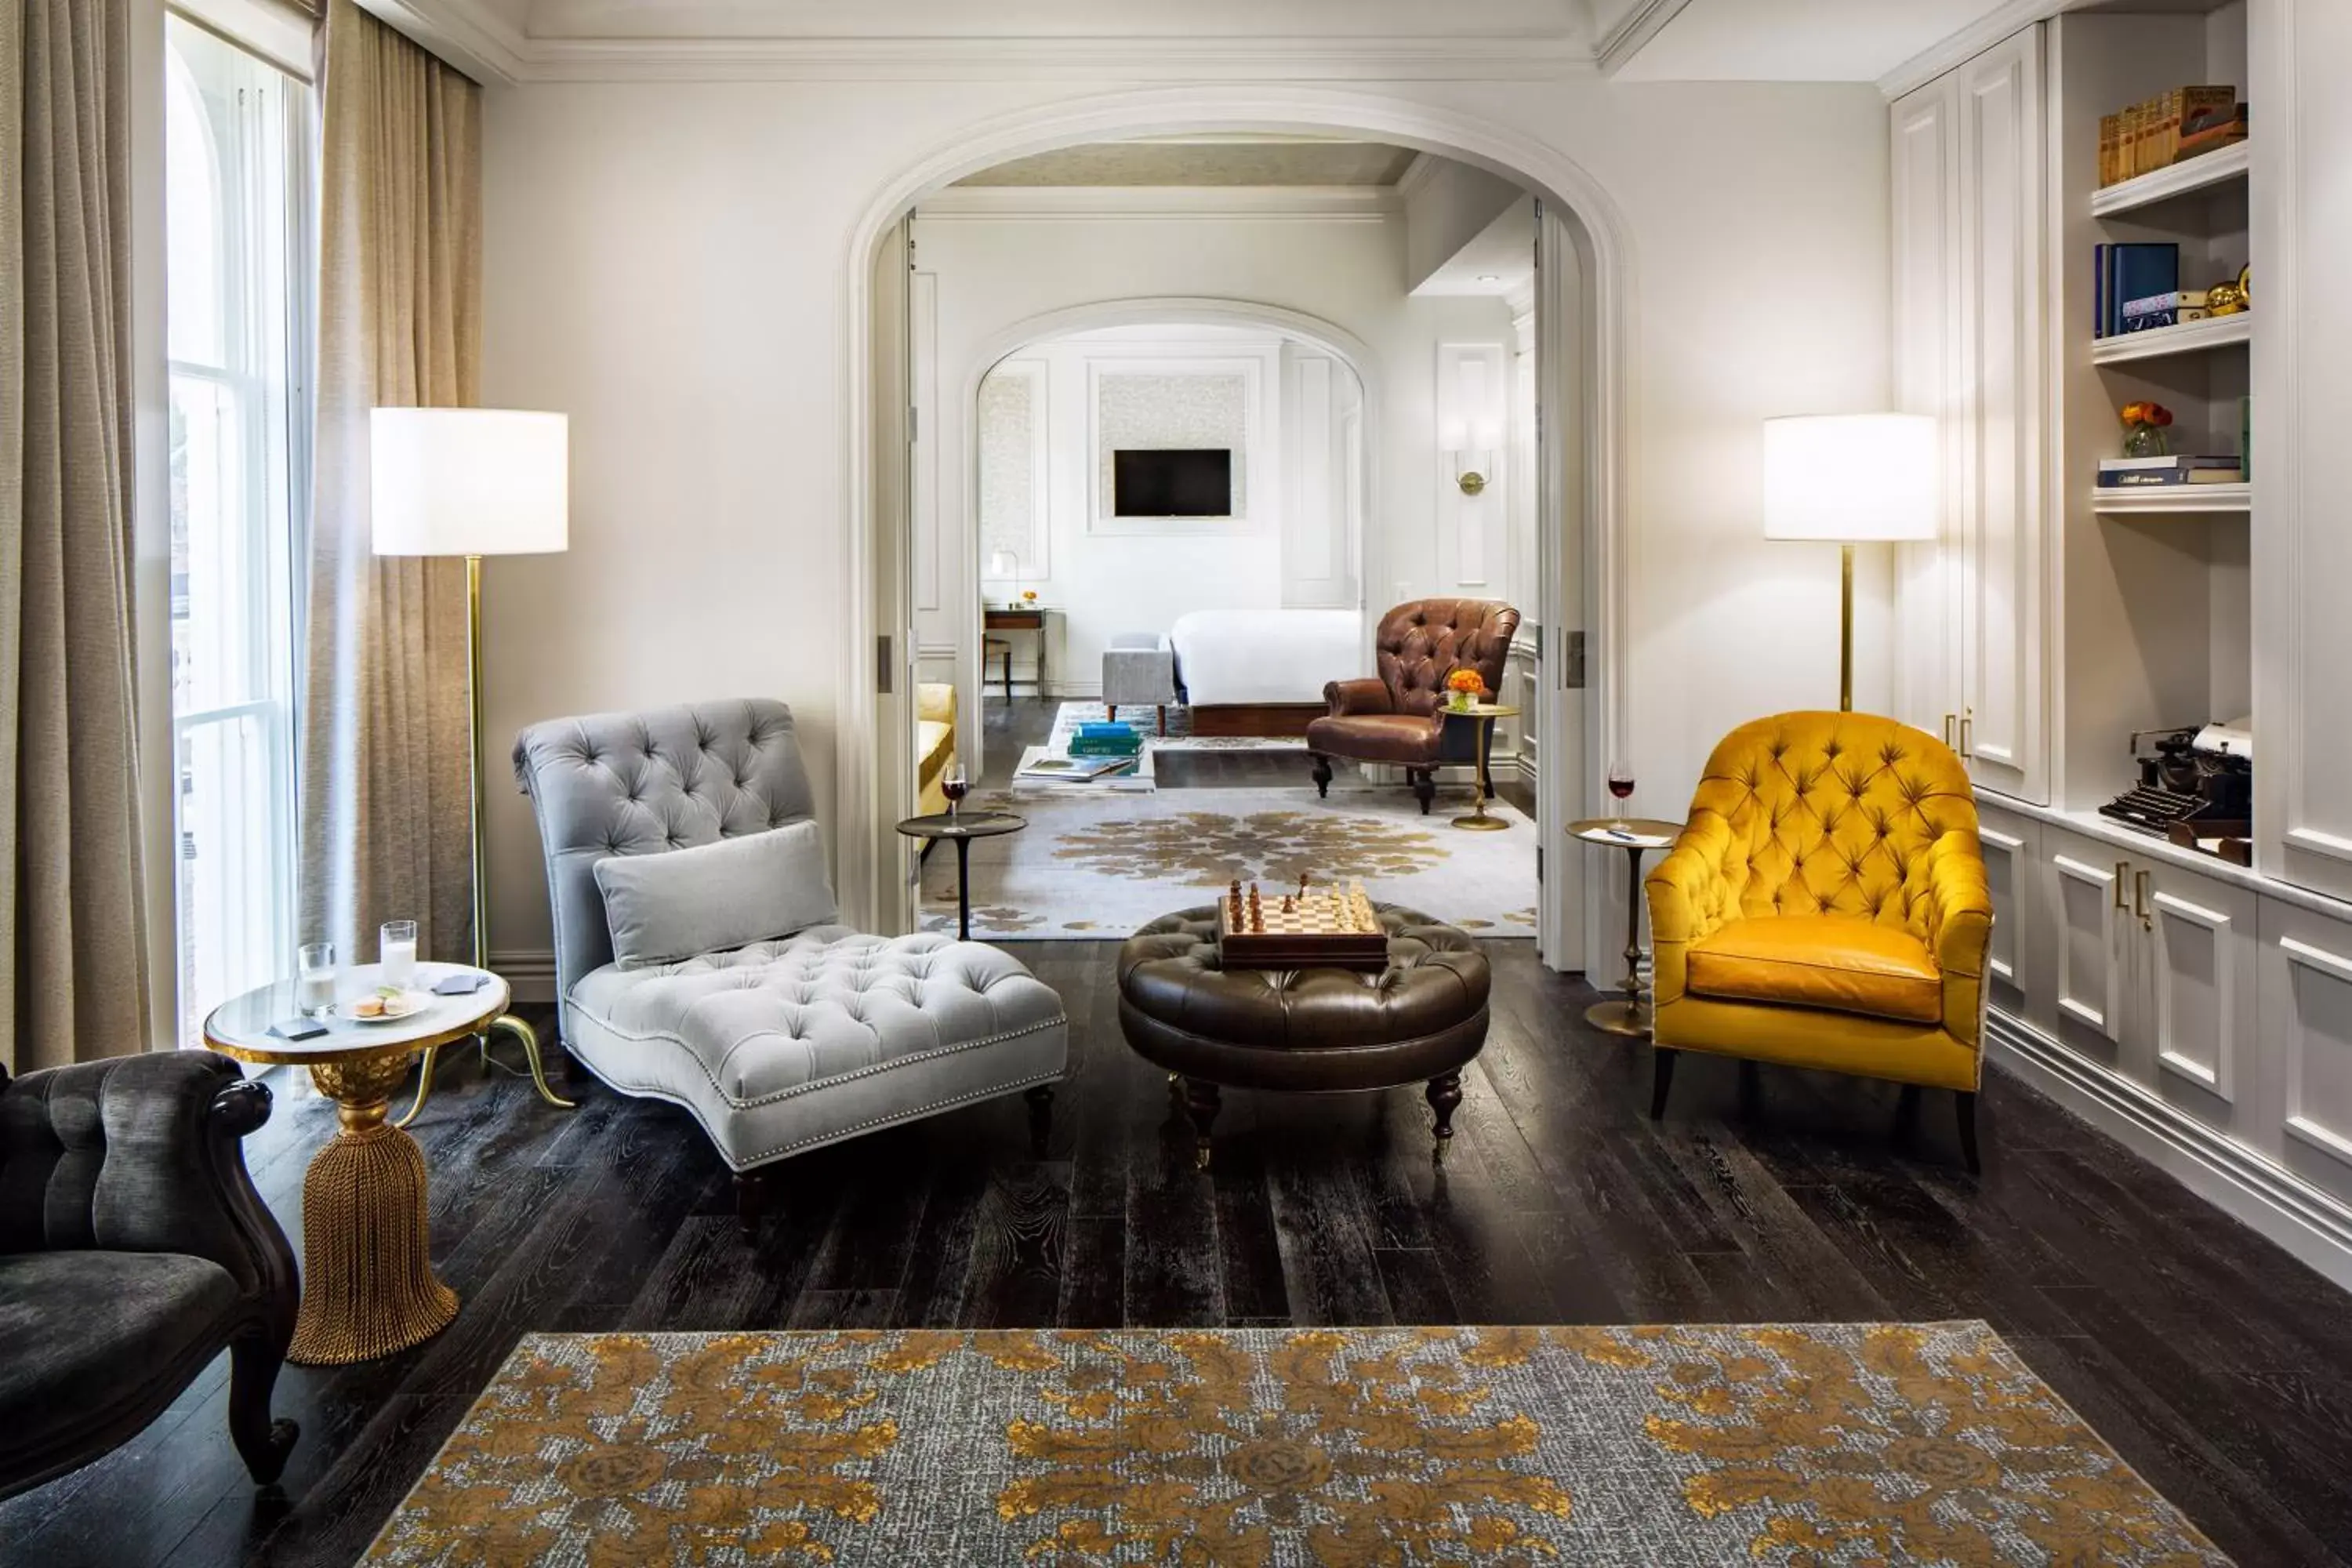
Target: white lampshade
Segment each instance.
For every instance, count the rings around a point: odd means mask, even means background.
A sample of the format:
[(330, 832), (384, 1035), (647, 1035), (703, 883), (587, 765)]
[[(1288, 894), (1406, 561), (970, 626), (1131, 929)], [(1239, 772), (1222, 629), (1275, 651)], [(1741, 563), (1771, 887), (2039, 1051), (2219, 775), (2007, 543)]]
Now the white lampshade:
[(1935, 419), (1929, 416), (1897, 414), (1784, 416), (1765, 421), (1765, 530), (1768, 539), (1852, 542), (1934, 540), (1938, 534), (1938, 466)]
[(999, 579), (1015, 576), (1017, 563), (1013, 552), (998, 549), (991, 553), (988, 563), (988, 576)]
[(371, 415), (373, 548), (377, 555), (457, 556), (562, 552), (568, 547), (568, 419), (562, 414), (464, 408), (378, 407)]

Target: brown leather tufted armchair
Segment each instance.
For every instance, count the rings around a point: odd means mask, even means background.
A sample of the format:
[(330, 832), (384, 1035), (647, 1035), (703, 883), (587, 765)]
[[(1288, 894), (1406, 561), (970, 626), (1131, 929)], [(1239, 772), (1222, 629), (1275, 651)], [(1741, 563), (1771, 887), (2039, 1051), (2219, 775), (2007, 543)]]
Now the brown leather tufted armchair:
[(1374, 636), (1378, 677), (1331, 682), (1324, 689), (1329, 714), (1310, 721), (1306, 735), (1319, 794), (1328, 796), (1332, 758), (1402, 766), (1426, 816), (1434, 798), (1433, 769), (1438, 765), (1475, 763), (1476, 724), (1448, 724), (1442, 713), (1446, 679), (1459, 667), (1476, 670), (1489, 693), (1496, 690), (1521, 616), (1516, 609), (1486, 600), (1441, 598), (1409, 602), (1386, 613)]
[(1972, 1110), (1980, 1078), (1985, 973), (1992, 915), (1971, 784), (1957, 755), (1933, 736), (1883, 717), (1809, 710), (1759, 720), (1732, 731), (1711, 755), (1683, 833), (1646, 881), (1655, 954), (1654, 1118), (1662, 1114), (1678, 1051), (1696, 1050), (1957, 1090), (1962, 1149), (1971, 1171), (1978, 1163)]

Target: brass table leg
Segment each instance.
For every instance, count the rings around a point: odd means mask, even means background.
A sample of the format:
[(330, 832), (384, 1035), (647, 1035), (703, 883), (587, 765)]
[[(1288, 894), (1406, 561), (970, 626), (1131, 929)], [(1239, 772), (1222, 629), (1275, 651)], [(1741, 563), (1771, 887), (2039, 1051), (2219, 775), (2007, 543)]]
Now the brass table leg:
[[(537, 1033), (528, 1023), (509, 1014), (492, 1020), (478, 1040), (487, 1057), (488, 1033), (506, 1028), (523, 1043), (530, 1074), (539, 1095), (550, 1104), (562, 1109), (576, 1109), (576, 1103), (562, 1098), (553, 1091), (544, 1074), (542, 1058)], [(429, 1098), (439, 1047), (426, 1048), (420, 1065), (416, 1096), (410, 1109), (392, 1125), (404, 1130), (412, 1123)]]
[(312, 1066), (314, 1083), (337, 1104), (341, 1131), (313, 1158), (304, 1183), (304, 1277), (300, 1305), (288, 1360), (309, 1365), (343, 1364), (389, 1355), (435, 1335), (457, 1315), (458, 1297), (434, 1276), (430, 1258), (425, 1163), (416, 1142), (385, 1120), (389, 1096), (406, 1075), (407, 1053), (390, 1053)]
[(1624, 955), (1629, 969), (1621, 987), (1626, 994), (1624, 1000), (1600, 1003), (1586, 1010), (1586, 1022), (1605, 1032), (1646, 1039), (1652, 1033), (1651, 1007), (1644, 994), (1638, 965), (1643, 952), (1638, 941), (1642, 890), (1641, 875), (1642, 847), (1628, 846), (1630, 873), (1627, 938)]
[(1473, 814), (1454, 818), (1451, 825), (1457, 829), (1477, 831), (1505, 830), (1511, 826), (1507, 819), (1488, 814), (1485, 805), (1489, 787), (1488, 754), (1494, 719), (1482, 718), (1476, 721), (1478, 728), (1475, 739), (1476, 765), (1475, 802)]

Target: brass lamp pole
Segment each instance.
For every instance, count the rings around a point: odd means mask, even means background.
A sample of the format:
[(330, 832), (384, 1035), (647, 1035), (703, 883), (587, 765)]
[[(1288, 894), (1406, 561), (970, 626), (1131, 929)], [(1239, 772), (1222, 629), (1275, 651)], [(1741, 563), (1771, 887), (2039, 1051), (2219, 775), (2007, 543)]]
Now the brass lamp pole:
[[(481, 755), (483, 679), (481, 585), (485, 554), (558, 552), (568, 547), (568, 421), (563, 415), (503, 410), (402, 407), (372, 410), (371, 494), (373, 550), (378, 555), (463, 556), (466, 565), (469, 794), (473, 967), (487, 970), (488, 959), (485, 774)], [(477, 1039), (486, 1054), (488, 1033), (505, 1031), (521, 1040), (536, 1092), (551, 1105), (572, 1109), (547, 1083), (536, 1030), (520, 1017), (502, 1014)], [(424, 1053), (416, 1100), (396, 1126), (412, 1121), (429, 1095), (438, 1047)]]
[(1840, 710), (1850, 712), (1853, 706), (1854, 546), (1858, 542), (1927, 542), (1938, 538), (1940, 517), (1936, 424), (1929, 416), (1889, 413), (1843, 416), (1798, 416), (1765, 421), (1765, 521), (1768, 539), (1835, 542), (1841, 546)]

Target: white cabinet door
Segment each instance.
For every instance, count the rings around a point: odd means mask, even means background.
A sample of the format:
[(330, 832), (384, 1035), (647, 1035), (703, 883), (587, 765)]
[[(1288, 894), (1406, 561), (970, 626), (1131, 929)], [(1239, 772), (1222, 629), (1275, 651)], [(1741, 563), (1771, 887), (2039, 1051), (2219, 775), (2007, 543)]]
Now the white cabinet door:
[(2252, 892), (2174, 867), (2133, 862), (2133, 915), (2143, 946), (2148, 1005), (2142, 1016), (2158, 1073), (2159, 1091), (2205, 1121), (2229, 1131), (2243, 1131), (2237, 1109), (2242, 1087), (2255, 1063), (2259, 900)]
[(1959, 154), (1959, 342), (1956, 396), (1965, 449), (1958, 479), (1962, 748), (1974, 777), (1984, 786), (2046, 804), (2044, 496), (2045, 397), (2042, 306), (2045, 268), (2043, 174), (2046, 159), (2041, 29), (2034, 26), (1975, 58), (1956, 71)]
[(2352, 928), (2275, 899), (2263, 899), (2260, 907), (2260, 1026), (2263, 1072), (2259, 1086), (2263, 1127), (2245, 1135), (2296, 1172), (2347, 1201), (2352, 1201)]
[(2043, 905), (2053, 924), (2050, 932), (2052, 1024), (2059, 1038), (2105, 1066), (2120, 1067), (2130, 986), (2130, 952), (2124, 931), (2129, 914), (2129, 866), (2123, 857), (2100, 842), (2045, 826), (2042, 834), (2044, 889)]
[(1979, 837), (1995, 913), (1988, 963), (1990, 1004), (2013, 1016), (2022, 1017), (2027, 983), (2025, 955), (2032, 949), (2034, 938), (2030, 889), (2036, 872), (2038, 825), (2032, 820), (1990, 810), (1980, 813)]
[(1945, 536), (1942, 542), (1897, 547), (1895, 636), (1895, 716), (1956, 744), (1959, 700), (1958, 595), (1952, 573), (1960, 544), (1958, 484), (1965, 467), (1965, 436), (1956, 414), (1959, 283), (1959, 146), (1957, 126), (1958, 80), (1947, 75), (1891, 105), (1894, 351), (1898, 409), (1937, 417), (1944, 448)]

